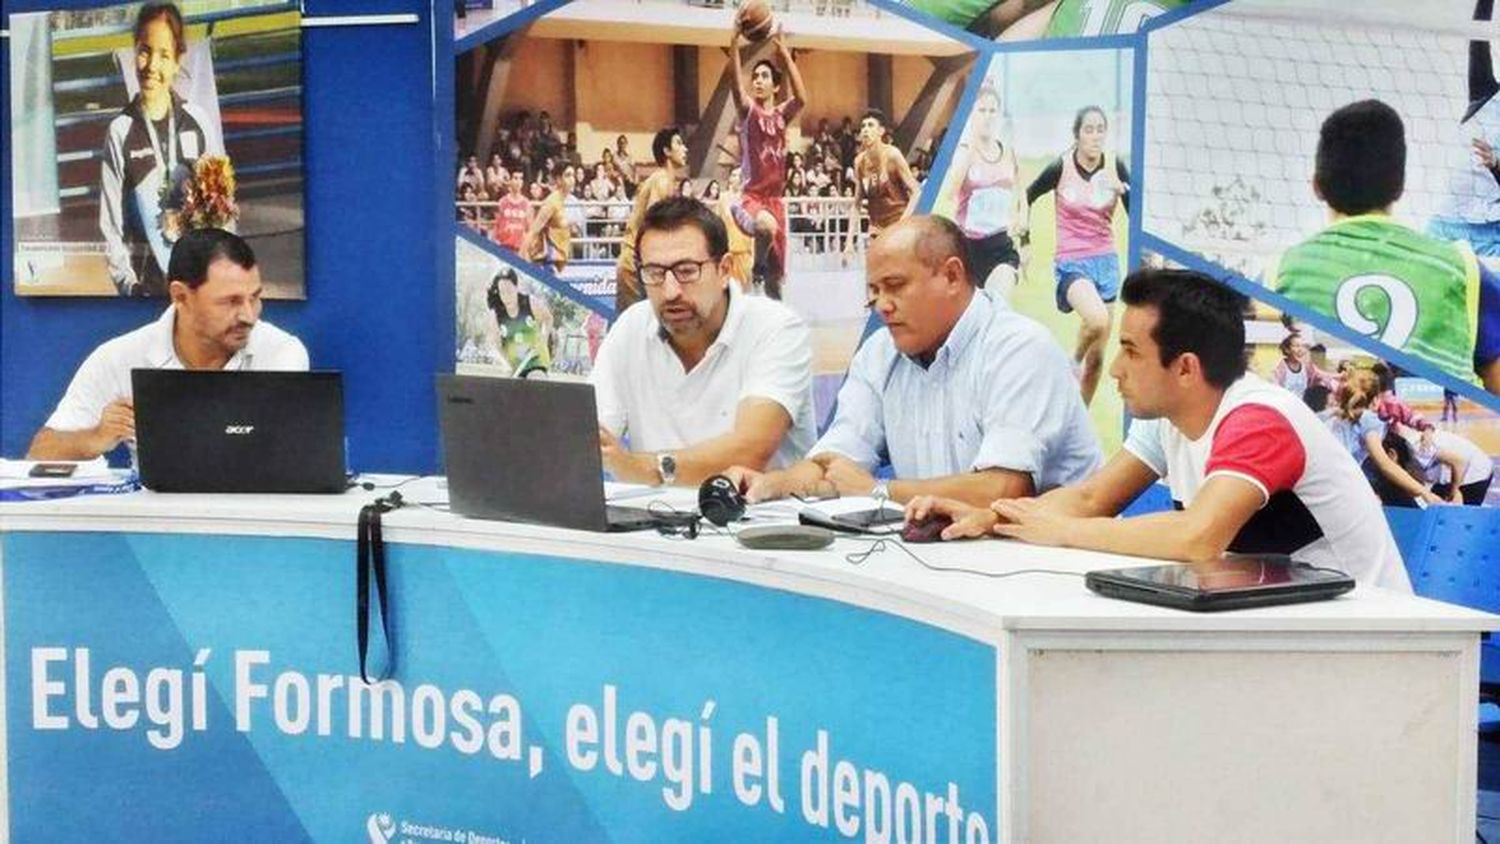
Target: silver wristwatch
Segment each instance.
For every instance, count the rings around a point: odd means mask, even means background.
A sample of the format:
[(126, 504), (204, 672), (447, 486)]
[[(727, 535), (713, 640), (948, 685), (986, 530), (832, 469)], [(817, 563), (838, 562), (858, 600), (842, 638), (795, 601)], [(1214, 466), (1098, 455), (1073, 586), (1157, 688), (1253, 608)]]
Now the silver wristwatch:
[(675, 483), (677, 470), (677, 465), (674, 456), (670, 453), (663, 452), (657, 455), (657, 469), (663, 485), (671, 485)]
[(890, 493), (888, 481), (883, 480), (877, 480), (874, 485), (870, 493), (870, 497), (882, 504), (890, 499)]

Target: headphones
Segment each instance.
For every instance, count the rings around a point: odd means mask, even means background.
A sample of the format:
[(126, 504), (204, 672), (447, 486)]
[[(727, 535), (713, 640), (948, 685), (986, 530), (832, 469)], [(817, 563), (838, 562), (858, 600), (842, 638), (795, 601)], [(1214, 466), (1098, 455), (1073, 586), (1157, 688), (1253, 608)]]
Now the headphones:
[(699, 534), (699, 525), (701, 520), (698, 515), (689, 513), (673, 513), (671, 514), (654, 514), (655, 528), (660, 535), (671, 537), (678, 537), (691, 540), (697, 538)]
[(699, 511), (704, 519), (719, 527), (725, 527), (731, 522), (739, 520), (744, 514), (747, 506), (744, 497), (735, 483), (723, 475), (712, 475), (700, 485), (698, 497)]
[(746, 501), (733, 481), (722, 475), (715, 475), (706, 479), (699, 487), (698, 502), (698, 514), (673, 512), (668, 514), (654, 514), (658, 532), (664, 535), (693, 539), (698, 537), (700, 520), (705, 520), (721, 529), (742, 517), (746, 509)]

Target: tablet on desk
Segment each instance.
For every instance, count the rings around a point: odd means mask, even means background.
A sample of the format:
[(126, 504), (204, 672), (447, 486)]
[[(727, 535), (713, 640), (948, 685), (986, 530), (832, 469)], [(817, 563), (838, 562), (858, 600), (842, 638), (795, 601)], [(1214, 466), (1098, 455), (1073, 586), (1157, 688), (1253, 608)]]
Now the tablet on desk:
[(1353, 589), (1356, 581), (1345, 573), (1294, 561), (1283, 555), (1246, 555), (1228, 554), (1213, 562), (1192, 564), (1171, 564), (1090, 572), (1085, 576), (1088, 589), (1107, 597), (1200, 612), (1227, 610), (1330, 599)]
[(898, 532), (904, 522), (904, 510), (883, 505), (873, 508), (856, 510), (839, 513), (829, 513), (814, 507), (805, 508), (799, 512), (799, 522), (806, 525), (812, 525), (849, 533), (888, 534)]

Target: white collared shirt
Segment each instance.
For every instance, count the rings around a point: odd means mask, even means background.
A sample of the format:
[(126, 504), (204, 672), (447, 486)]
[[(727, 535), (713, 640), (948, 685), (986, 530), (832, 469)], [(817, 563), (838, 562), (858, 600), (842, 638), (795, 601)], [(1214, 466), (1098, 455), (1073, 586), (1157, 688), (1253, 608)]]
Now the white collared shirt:
[(677, 450), (732, 432), (739, 404), (748, 398), (772, 399), (784, 408), (793, 422), (767, 468), (783, 468), (801, 459), (816, 437), (811, 386), (811, 347), (809, 331), (802, 319), (778, 301), (744, 295), (733, 282), (729, 284), (730, 302), (723, 326), (701, 361), (688, 372), (667, 340), (663, 339), (659, 321), (649, 299), (634, 304), (620, 316), (601, 345), (590, 379), (595, 388), (600, 425), (619, 436), (628, 434), (632, 450), (652, 452)]
[[(156, 321), (109, 340), (93, 351), (78, 369), (60, 403), (45, 423), (46, 428), (58, 431), (88, 430), (98, 424), (105, 407), (113, 401), (132, 397), (131, 369), (186, 369), (176, 352), (174, 340), (175, 308), (170, 305)], [(310, 367), (307, 351), (297, 338), (261, 319), (252, 329), (246, 346), (227, 361), (224, 370), (305, 371)]]

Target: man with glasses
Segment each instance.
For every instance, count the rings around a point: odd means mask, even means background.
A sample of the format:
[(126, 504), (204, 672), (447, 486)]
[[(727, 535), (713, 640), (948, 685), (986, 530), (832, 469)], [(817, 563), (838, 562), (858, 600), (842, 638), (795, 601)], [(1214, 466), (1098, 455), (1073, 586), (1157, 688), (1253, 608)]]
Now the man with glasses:
[(638, 281), (647, 298), (621, 313), (599, 350), (591, 378), (596, 390), (603, 463), (616, 480), (638, 483), (694, 485), (734, 464), (773, 470), (798, 461), (815, 438), (811, 388), (811, 348), (808, 327), (793, 311), (777, 302), (744, 294), (728, 272), (731, 264), (725, 225), (716, 212), (694, 197), (672, 197), (648, 207), (635, 235)]
[[(736, 467), (729, 472), (752, 503), (793, 494), (865, 495), (902, 503), (918, 495), (937, 495), (982, 506), (999, 497), (1031, 496), (1084, 479), (1099, 465), (1100, 451), (1065, 353), (1042, 325), (1011, 310), (1001, 299), (976, 286), (969, 269), (965, 236), (952, 221), (924, 214), (895, 223), (872, 242), (866, 263), (867, 297), (886, 327), (872, 334), (857, 351), (839, 395), (835, 417), (806, 460), (785, 470), (762, 473), (750, 467)], [(895, 477), (877, 481), (874, 471), (888, 463)]]

